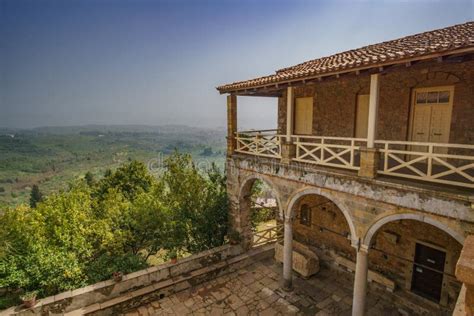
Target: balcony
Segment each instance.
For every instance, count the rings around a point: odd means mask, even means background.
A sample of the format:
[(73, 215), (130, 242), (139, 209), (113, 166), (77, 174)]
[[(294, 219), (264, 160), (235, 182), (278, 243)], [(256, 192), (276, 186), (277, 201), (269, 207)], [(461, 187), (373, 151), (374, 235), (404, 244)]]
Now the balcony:
[[(413, 142), (408, 141), (374, 140), (377, 155), (376, 168), (376, 174), (393, 177), (470, 189), (474, 188), (474, 145), (462, 144)], [(244, 131), (235, 133), (235, 152), (242, 154), (277, 159), (283, 159), (282, 148), (286, 143), (294, 147), (294, 151), (289, 151), (288, 161), (293, 164), (299, 163), (332, 168), (360, 171), (364, 156), (360, 154), (367, 146), (367, 139), (342, 137), (291, 135), (289, 143), (287, 136), (278, 134), (276, 130), (263, 130), (259, 131)]]

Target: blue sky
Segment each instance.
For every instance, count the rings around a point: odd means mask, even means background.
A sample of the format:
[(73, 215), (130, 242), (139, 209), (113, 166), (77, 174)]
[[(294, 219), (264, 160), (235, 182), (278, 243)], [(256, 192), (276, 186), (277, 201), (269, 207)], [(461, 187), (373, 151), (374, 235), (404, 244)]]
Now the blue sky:
[[(377, 1), (227, 0), (154, 0), (0, 0), (0, 127), (30, 127), (50, 125), (111, 124), (185, 124), (197, 126), (220, 127), (225, 126), (225, 96), (219, 95), (215, 89), (217, 85), (272, 73), (277, 69), (307, 60), (358, 47), (411, 34), (474, 20), (474, 0)], [(276, 122), (276, 100), (271, 98), (239, 98), (239, 123), (242, 128), (271, 128)]]

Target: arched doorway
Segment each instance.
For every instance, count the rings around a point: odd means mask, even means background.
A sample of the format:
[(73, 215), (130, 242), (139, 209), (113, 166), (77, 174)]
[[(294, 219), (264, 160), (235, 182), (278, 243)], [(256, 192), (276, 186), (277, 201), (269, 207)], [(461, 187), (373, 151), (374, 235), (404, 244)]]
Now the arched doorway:
[(251, 177), (244, 182), (241, 189), (239, 202), (240, 208), (240, 213), (243, 242), (245, 248), (258, 247), (277, 240), (282, 237), (282, 222), (281, 215), (282, 213), (280, 199), (278, 193), (273, 185), (269, 180), (259, 176), (260, 177)]
[(386, 277), (395, 283), (397, 288), (416, 294), (420, 299), (432, 301), (449, 310), (454, 308), (461, 286), (454, 276), (455, 266), (462, 248), (463, 236), (447, 226), (435, 220), (415, 214), (397, 214), (382, 218), (370, 227), (364, 239), (364, 244), (369, 248), (368, 255), (368, 268)]

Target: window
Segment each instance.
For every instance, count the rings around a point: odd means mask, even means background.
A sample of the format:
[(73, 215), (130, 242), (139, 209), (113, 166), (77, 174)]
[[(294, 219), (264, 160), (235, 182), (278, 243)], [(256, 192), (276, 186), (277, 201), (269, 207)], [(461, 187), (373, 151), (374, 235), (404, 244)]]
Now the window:
[(300, 209), (300, 224), (308, 226), (311, 226), (311, 209), (307, 204), (303, 204)]

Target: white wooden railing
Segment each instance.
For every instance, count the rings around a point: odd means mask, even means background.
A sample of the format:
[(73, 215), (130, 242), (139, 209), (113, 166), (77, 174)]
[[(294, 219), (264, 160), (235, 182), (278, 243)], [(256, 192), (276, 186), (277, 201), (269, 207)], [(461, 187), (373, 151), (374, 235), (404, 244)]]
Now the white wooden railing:
[(357, 170), (359, 169), (359, 150), (361, 145), (366, 146), (366, 139), (338, 137), (312, 136), (297, 136), (295, 135), (291, 137), (294, 139), (296, 147), (296, 157), (292, 160), (301, 162), (312, 163), (325, 166)]
[(382, 174), (406, 178), (453, 185), (470, 188), (474, 188), (474, 145), (458, 144), (452, 144), (398, 141), (390, 141), (380, 140), (375, 142), (381, 153), (382, 164), (378, 172)]
[(241, 131), (236, 133), (236, 152), (253, 155), (260, 156), (275, 158), (281, 158), (281, 141), (283, 136), (276, 134), (276, 130), (261, 130), (257, 131)]
[(254, 237), (253, 242), (253, 247), (255, 247), (263, 245), (268, 243), (277, 241), (282, 239), (283, 229), (283, 225), (279, 225), (277, 224), (276, 226), (255, 232), (253, 236)]

